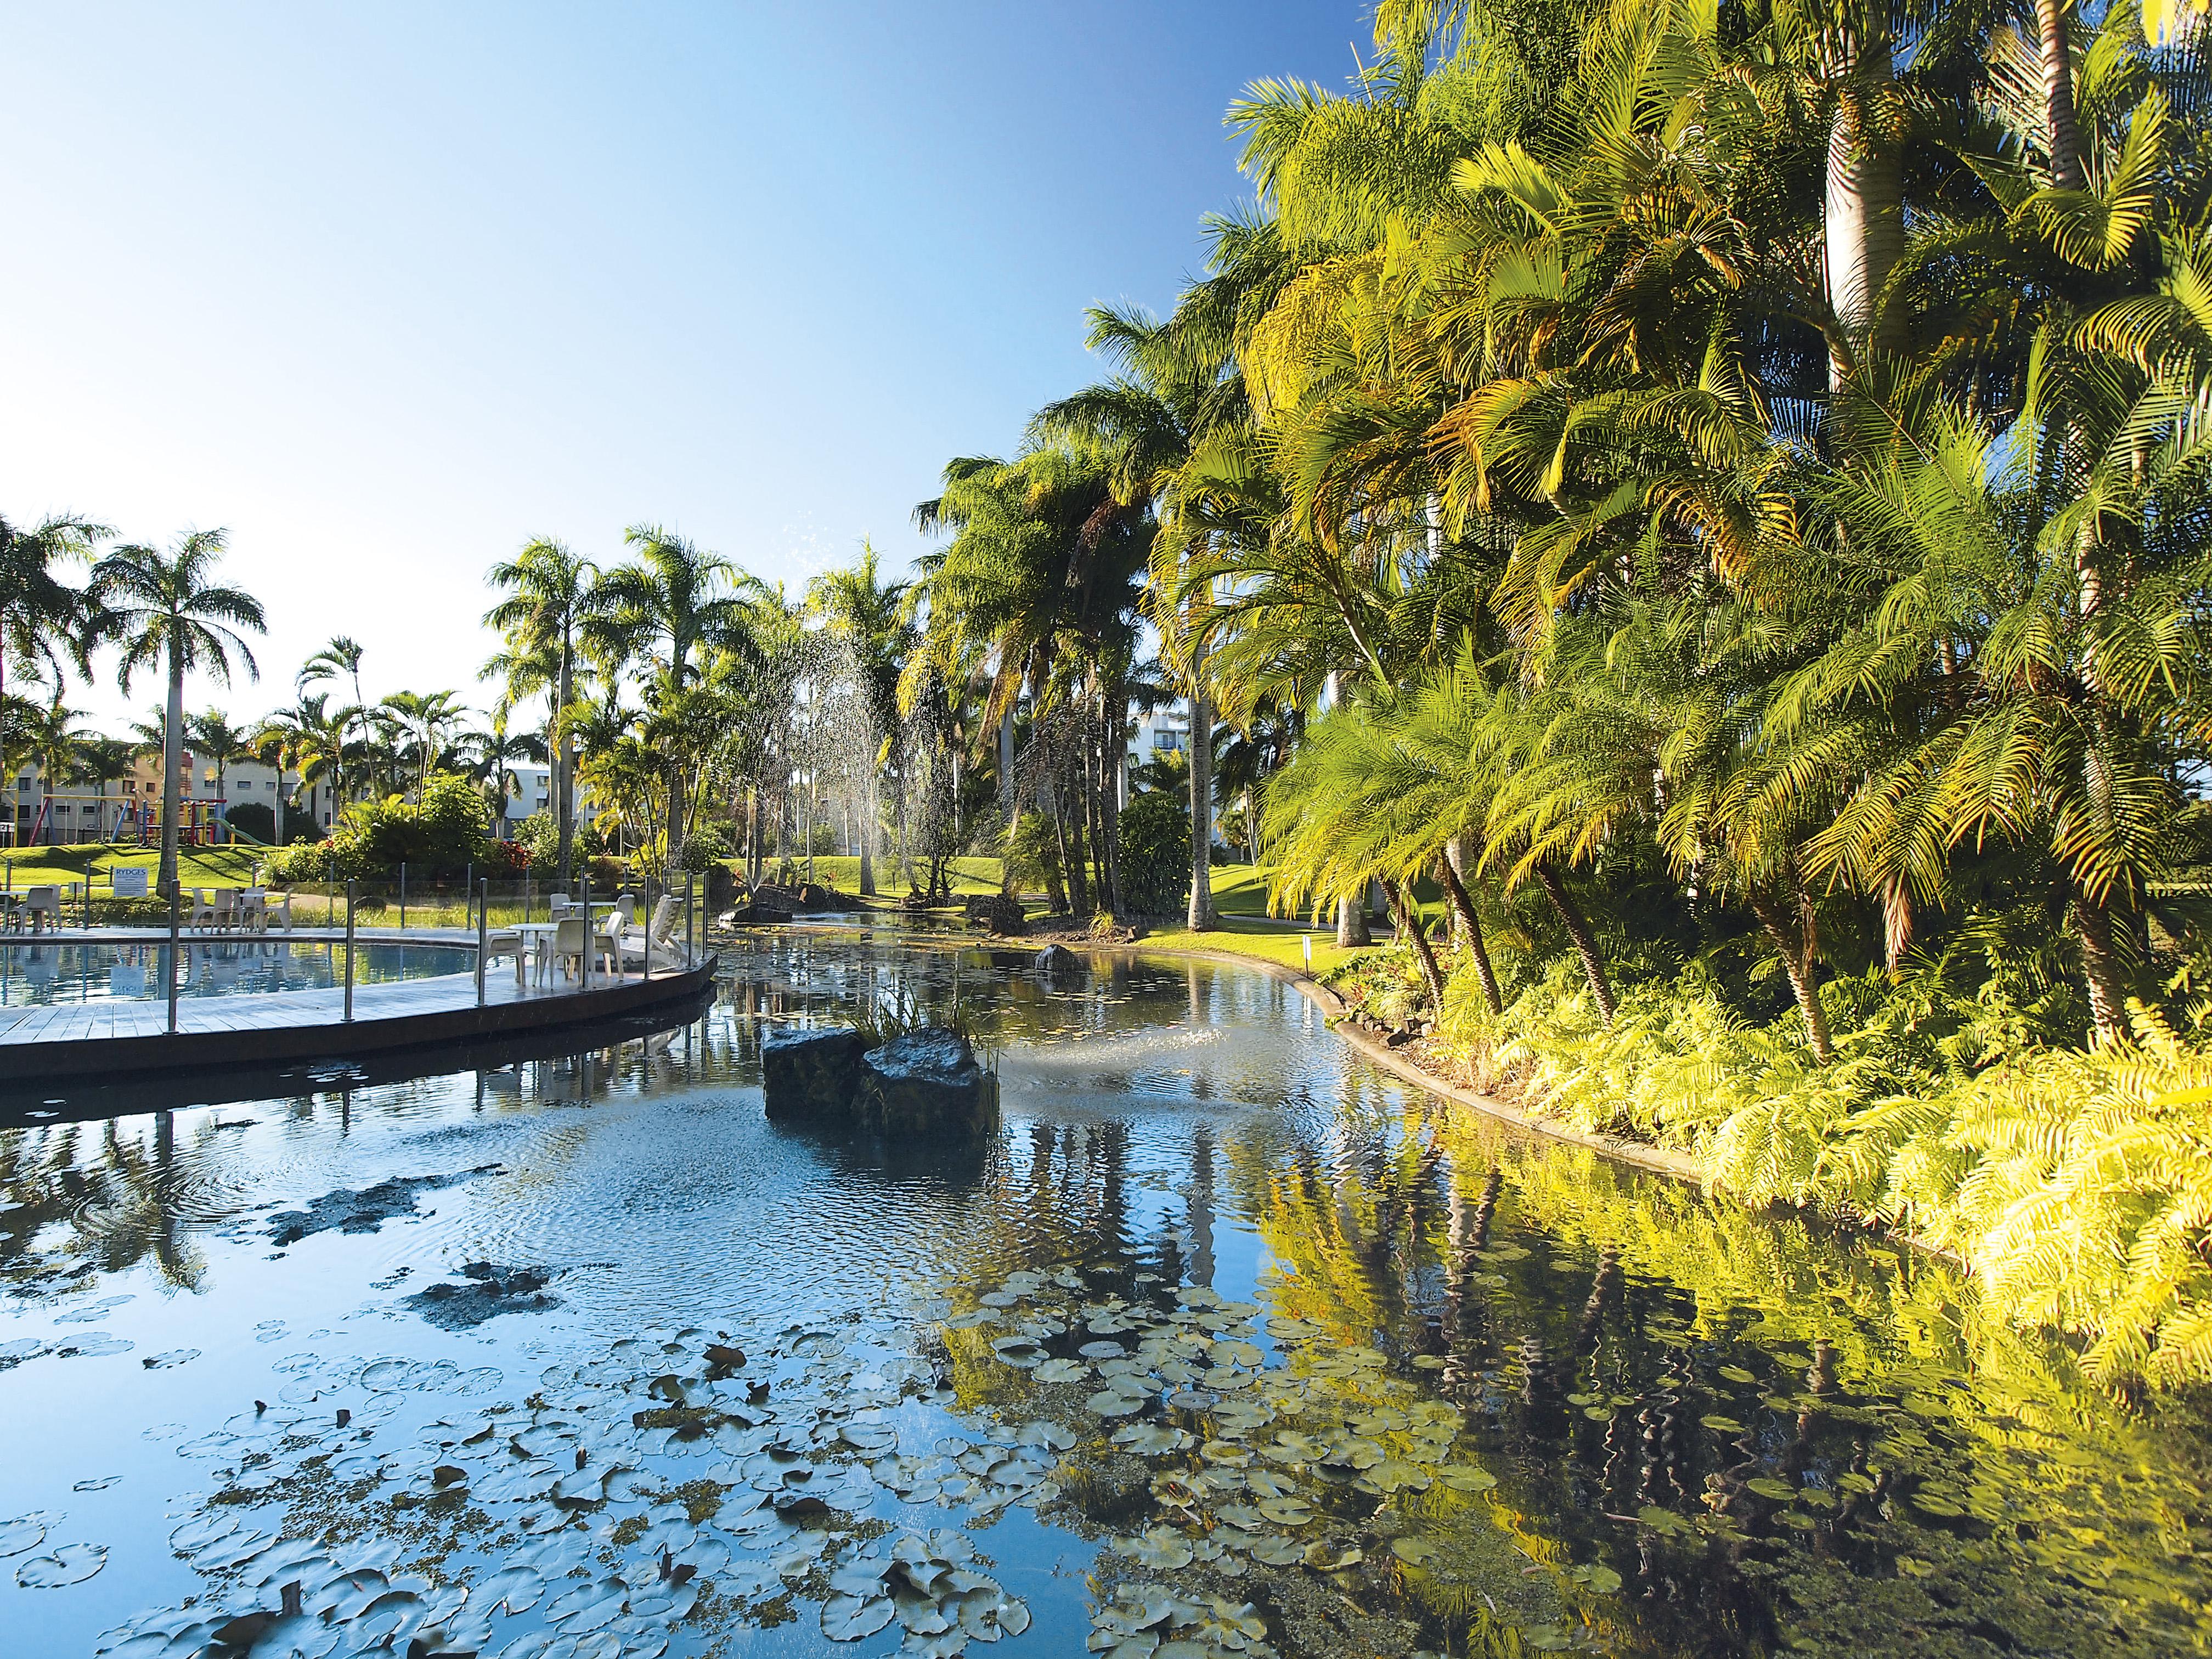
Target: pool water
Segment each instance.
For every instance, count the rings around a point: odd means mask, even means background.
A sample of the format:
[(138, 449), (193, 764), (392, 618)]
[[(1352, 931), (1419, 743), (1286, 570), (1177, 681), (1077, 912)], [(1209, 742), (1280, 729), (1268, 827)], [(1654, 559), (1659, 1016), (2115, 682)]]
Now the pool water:
[[(0, 944), (0, 1006), (165, 999), (167, 943), (79, 943), (58, 937)], [(206, 997), (328, 988), (343, 983), (343, 945), (280, 939), (230, 938), (183, 943), (179, 996)], [(358, 943), (355, 951), (355, 982), (363, 985), (473, 971), (474, 951), (467, 946)]]
[[(0, 1130), (0, 1406), (12, 1432), (0, 1473), (0, 1651), (145, 1655), (474, 1651), (510, 1659), (787, 1654), (1230, 1655), (2197, 1654), (2212, 1644), (2205, 1425), (2185, 1408), (2120, 1402), (2084, 1387), (2066, 1349), (1982, 1328), (1963, 1283), (1939, 1264), (1741, 1211), (1444, 1108), (1353, 1059), (1292, 990), (1224, 966), (1127, 962), (1046, 985), (1021, 955), (902, 948), (855, 934), (776, 938), (729, 954), (714, 1006), (694, 1023), (556, 1060), (358, 1087), (327, 1073), (256, 1103)], [(788, 1131), (762, 1115), (759, 1034), (904, 993), (982, 1018), (1001, 1075), (1003, 1133), (970, 1152)]]

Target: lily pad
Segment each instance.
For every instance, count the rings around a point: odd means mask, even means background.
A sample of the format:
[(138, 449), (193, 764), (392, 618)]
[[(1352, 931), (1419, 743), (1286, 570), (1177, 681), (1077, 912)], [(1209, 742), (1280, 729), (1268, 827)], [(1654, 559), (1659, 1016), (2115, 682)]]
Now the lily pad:
[(109, 1553), (104, 1545), (80, 1543), (62, 1546), (49, 1554), (30, 1557), (19, 1565), (15, 1576), (17, 1584), (23, 1589), (59, 1588), (81, 1583), (98, 1574), (106, 1565)]
[(1114, 1549), (1145, 1566), (1164, 1570), (1176, 1570), (1189, 1565), (1195, 1556), (1190, 1542), (1180, 1534), (1166, 1528), (1155, 1527), (1134, 1537), (1115, 1540)]
[(823, 1604), (819, 1620), (824, 1637), (837, 1643), (858, 1641), (877, 1633), (891, 1622), (896, 1610), (890, 1596), (879, 1595), (865, 1598), (848, 1594), (835, 1595)]
[(46, 1534), (46, 1518), (42, 1513), (32, 1513), (0, 1524), (0, 1558), (19, 1554), (33, 1548), (43, 1541)]

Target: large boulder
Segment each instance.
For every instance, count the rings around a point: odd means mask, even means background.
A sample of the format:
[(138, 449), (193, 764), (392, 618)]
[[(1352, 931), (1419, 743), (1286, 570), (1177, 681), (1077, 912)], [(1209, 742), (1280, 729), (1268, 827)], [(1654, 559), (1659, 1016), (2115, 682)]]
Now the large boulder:
[(770, 1119), (841, 1121), (853, 1117), (861, 1083), (862, 1040), (857, 1032), (847, 1028), (811, 1029), (789, 1028), (771, 1031), (763, 1041), (762, 1053), (766, 1111)]
[(1073, 975), (1085, 966), (1083, 960), (1064, 946), (1056, 944), (1047, 945), (1036, 957), (1034, 966), (1039, 975), (1048, 980), (1056, 980)]
[(1026, 912), (1019, 901), (1008, 893), (1000, 892), (969, 896), (963, 902), (966, 920), (969, 927), (980, 927), (996, 935), (1018, 936), (1026, 932)]
[(929, 1027), (890, 1041), (864, 1055), (860, 1064), (860, 1121), (866, 1127), (893, 1135), (978, 1135), (994, 1132), (999, 1121), (996, 1078), (980, 1065), (966, 1037), (943, 1027)]
[(708, 866), (704, 878), (704, 905), (708, 913), (717, 915), (738, 908), (744, 884), (734, 870), (728, 865), (717, 862)]

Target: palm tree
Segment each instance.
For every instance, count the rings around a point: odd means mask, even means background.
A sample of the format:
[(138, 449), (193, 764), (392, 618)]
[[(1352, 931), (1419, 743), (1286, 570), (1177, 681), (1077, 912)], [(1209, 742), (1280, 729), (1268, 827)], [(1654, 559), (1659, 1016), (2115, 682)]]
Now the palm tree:
[(187, 720), (186, 733), (197, 753), (213, 762), (216, 769), (216, 793), (227, 801), (228, 769), (233, 763), (252, 754), (251, 734), (232, 725), (222, 710), (210, 709)]
[(544, 738), (533, 732), (508, 732), (508, 707), (502, 702), (494, 707), (483, 728), (462, 733), (457, 745), (467, 757), (467, 775), (484, 791), (489, 814), (501, 823), (503, 833), (509, 816), (506, 802), (518, 792), (517, 775), (512, 769), (512, 763), (531, 761), (544, 763), (549, 752)]
[(94, 785), (101, 806), (98, 817), (100, 839), (106, 839), (104, 805), (108, 784), (131, 776), (141, 748), (135, 741), (92, 735), (76, 744), (68, 781)]
[(538, 538), (526, 544), (515, 558), (493, 566), (487, 580), (508, 595), (485, 614), (485, 625), (497, 629), (508, 642), (508, 649), (494, 660), (493, 669), (505, 672), (507, 698), (513, 701), (542, 690), (550, 693), (551, 708), (549, 737), (552, 755), (554, 807), (557, 823), (559, 878), (564, 890), (571, 884), (574, 811), (575, 751), (570, 711), (575, 698), (575, 669), (581, 626), (596, 608), (597, 568), (556, 541)]
[[(84, 592), (67, 586), (56, 574), (55, 567), (66, 562), (89, 560), (100, 542), (113, 532), (78, 515), (50, 515), (34, 529), (21, 530), (0, 517), (0, 724), (4, 724), (11, 704), (7, 689), (8, 672), (42, 679), (65, 659), (88, 672), (86, 656), (92, 618)], [(12, 750), (17, 744), (14, 735), (0, 730), (0, 750)]]
[[(308, 793), (311, 823), (314, 788), (327, 782), (334, 803), (346, 800), (360, 745), (350, 738), (349, 709), (331, 710), (328, 692), (301, 696), (293, 706), (271, 712), (256, 731), (257, 742), (279, 773), (278, 843), (287, 842), (286, 807), (302, 788)], [(283, 789), (283, 777), (289, 771), (296, 780), (290, 793)]]
[(52, 843), (55, 827), (52, 817), (52, 799), (74, 763), (85, 736), (75, 729), (80, 716), (63, 705), (58, 681), (52, 697), (27, 720), (21, 736), (26, 750), (38, 760), (43, 798), (40, 815), (46, 841)]
[(332, 680), (349, 681), (354, 695), (353, 708), (359, 709), (366, 708), (361, 681), (361, 667), (365, 651), (362, 645), (347, 635), (334, 636), (325, 647), (308, 657), (295, 674), (295, 690), (304, 692), (308, 687)]
[[(646, 678), (660, 678), (670, 693), (681, 694), (704, 672), (704, 656), (715, 648), (742, 648), (745, 641), (749, 590), (757, 587), (728, 561), (659, 526), (638, 524), (625, 531), (625, 544), (634, 550), (635, 562), (604, 572), (592, 589), (592, 608), (583, 624), (596, 654), (616, 660), (652, 665)], [(685, 788), (680, 763), (672, 757), (668, 763), (666, 854), (672, 874), (680, 860), (686, 832)]]
[(450, 734), (467, 714), (456, 691), (442, 690), (427, 695), (404, 691), (388, 695), (379, 706), (410, 739), (415, 767), (414, 787), (418, 799), (431, 770), (437, 765)]
[(118, 684), (126, 696), (134, 676), (157, 664), (166, 668), (168, 689), (164, 721), (162, 848), (159, 875), (164, 896), (173, 896), (178, 889), (179, 762), (184, 734), (183, 686), (188, 672), (205, 672), (226, 687), (230, 682), (234, 653), (253, 678), (258, 670), (240, 629), (264, 634), (267, 626), (260, 603), (241, 589), (216, 583), (210, 579), (227, 547), (227, 532), (220, 529), (185, 532), (167, 552), (137, 544), (115, 548), (94, 567), (88, 592), (106, 614), (108, 632), (119, 641)]

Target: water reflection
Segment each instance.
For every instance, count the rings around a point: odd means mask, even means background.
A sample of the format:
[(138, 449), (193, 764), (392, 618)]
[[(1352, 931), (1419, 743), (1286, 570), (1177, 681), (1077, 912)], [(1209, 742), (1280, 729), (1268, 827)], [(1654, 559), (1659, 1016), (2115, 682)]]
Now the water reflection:
[[(1431, 1106), (1352, 1061), (1284, 987), (1209, 966), (1121, 962), (1048, 986), (1014, 953), (898, 951), (855, 933), (764, 938), (736, 953), (713, 1006), (689, 1024), (412, 1079), (335, 1067), (244, 1103), (0, 1130), (0, 1398), (20, 1436), (0, 1484), (0, 1625), (49, 1651), (271, 1652), (698, 1653), (745, 1642), (814, 1652), (847, 1641), (949, 1656), (976, 1643), (1145, 1659), (1329, 1652), (2198, 1652), (2205, 1644), (2202, 1428), (2184, 1412), (2130, 1413), (2082, 1388), (2064, 1352), (1980, 1328), (1941, 1265), (1760, 1218)], [(960, 1152), (793, 1132), (764, 1121), (757, 1086), (762, 1030), (905, 994), (981, 1011), (1002, 1067), (1002, 1139)], [(514, 1283), (548, 1291), (441, 1327), (419, 1313)]]

